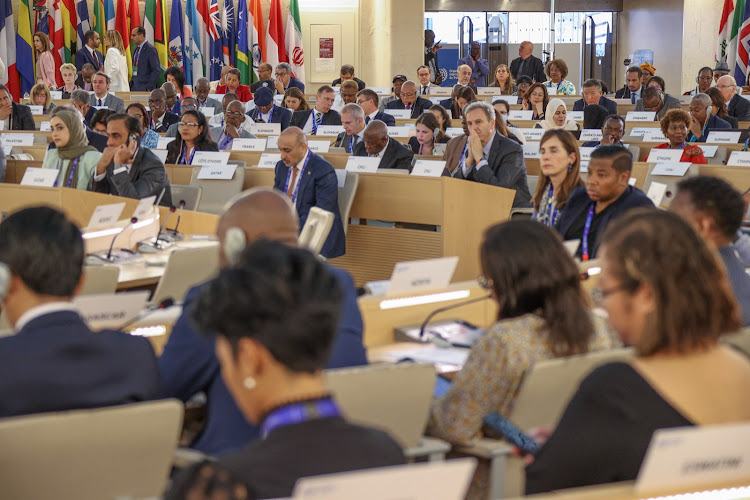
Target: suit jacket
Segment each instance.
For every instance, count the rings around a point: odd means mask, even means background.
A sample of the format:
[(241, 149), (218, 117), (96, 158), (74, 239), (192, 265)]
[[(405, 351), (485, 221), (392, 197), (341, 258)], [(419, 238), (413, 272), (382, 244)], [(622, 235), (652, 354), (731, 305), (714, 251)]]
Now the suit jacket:
[[(448, 99), (441, 100), (439, 103), (443, 108), (447, 110), (451, 110), (453, 106), (453, 102), (452, 98), (446, 98)], [(455, 116), (454, 116), (451, 118), (459, 118)]]
[[(84, 47), (76, 51), (75, 56), (75, 63), (78, 73), (81, 72), (84, 64), (88, 63), (92, 64), (98, 71), (103, 65), (104, 57), (100, 51), (94, 50), (98, 58), (98, 61), (95, 59), (86, 47)], [(99, 61), (102, 61), (101, 65)], [(111, 77), (114, 75), (110, 75)]]
[[(163, 116), (161, 125), (160, 127), (153, 129), (157, 132), (162, 133), (166, 133), (171, 125), (176, 124), (180, 121), (180, 117), (176, 114), (165, 112)], [(153, 123), (155, 127), (155, 120)]]
[(706, 142), (709, 130), (716, 129), (731, 129), (732, 125), (728, 122), (720, 118), (714, 114), (710, 114), (706, 123), (703, 129), (703, 134), (696, 139), (690, 131), (687, 138), (688, 142)]
[(137, 151), (129, 173), (122, 166), (115, 172), (114, 162), (110, 162), (106, 169), (104, 178), (98, 182), (93, 176), (88, 190), (130, 198), (141, 199), (154, 195), (158, 198), (164, 189), (160, 205), (167, 206), (172, 206), (171, 189), (164, 165), (152, 151), (146, 148), (140, 147)]
[[(86, 127), (86, 135), (88, 139), (89, 144), (96, 148), (99, 152), (103, 152), (107, 145), (108, 137), (93, 131), (90, 128)], [(56, 149), (56, 146), (54, 142), (50, 142), (47, 149)]]
[[(345, 149), (349, 153), (354, 153), (354, 151), (349, 151), (349, 147), (351, 138), (346, 132), (339, 133), (335, 142), (334, 143), (334, 147), (340, 147)], [(355, 145), (353, 149), (356, 150), (356, 146), (364, 142), (363, 137), (359, 137), (357, 145)], [(364, 132), (362, 130), (362, 136), (363, 136)]]
[[(258, 428), (248, 423), (241, 413), (222, 380), (219, 363), (216, 357), (212, 340), (198, 331), (190, 315), (203, 285), (199, 285), (188, 292), (184, 300), (183, 313), (175, 324), (163, 352), (158, 361), (163, 389), (162, 397), (175, 397), (185, 402), (197, 393), (204, 392), (207, 397), (207, 419), (203, 431), (190, 446), (206, 454), (221, 454), (240, 448), (258, 437)], [(328, 369), (367, 365), (367, 359), (362, 339), (363, 331), (363, 322), (357, 302), (357, 295), (353, 280), (346, 271), (330, 266), (329, 270), (337, 279), (343, 295), (337, 331), (327, 365)]]
[[(245, 103), (253, 99), (252, 93), (250, 88), (248, 85), (240, 84), (236, 92), (238, 98), (241, 102)], [(228, 90), (226, 85), (219, 85), (216, 90), (216, 94), (227, 94)]]
[(737, 118), (738, 122), (746, 121), (750, 121), (750, 102), (741, 95), (735, 95), (731, 100), (728, 105), (728, 109), (727, 109), (729, 116)]
[[(218, 144), (220, 138), (225, 127), (210, 127), (210, 134), (213, 140)], [(240, 127), (238, 130), (239, 138), (255, 138), (255, 136), (244, 129)]]
[[(531, 77), (536, 82), (543, 83), (547, 78), (544, 71), (544, 65), (541, 60), (532, 55), (527, 59), (523, 74)], [(522, 76), (518, 72), (523, 59), (519, 57), (511, 61), (510, 70), (514, 80), (517, 81), (519, 76)]]
[[(137, 75), (133, 76), (131, 83), (131, 91), (151, 91), (156, 88), (158, 80), (162, 72), (156, 48), (146, 40), (142, 46), (138, 59)], [(135, 67), (135, 56), (132, 63)]]
[[(606, 108), (609, 114), (617, 114), (617, 104), (613, 101), (602, 95), (598, 104)], [(573, 111), (583, 111), (585, 107), (585, 102), (582, 98), (574, 102)]]
[(35, 123), (29, 106), (12, 102), (12, 109), (10, 117), (10, 130), (36, 130)]
[[(667, 94), (665, 94), (662, 108), (657, 112), (656, 117), (656, 122), (662, 119), (670, 109), (681, 109), (681, 104), (679, 100)], [(634, 111), (640, 112), (646, 111), (643, 103), (643, 99), (639, 99), (636, 103)], [(750, 103), (748, 105), (750, 108)]]
[(288, 90), (288, 88), (294, 87), (298, 88), (302, 91), (303, 95), (305, 91), (305, 84), (299, 80), (292, 76), (288, 85), (284, 90)]
[[(303, 130), (313, 110), (309, 110), (295, 111), (292, 116), (290, 126), (296, 126)], [(341, 125), (341, 118), (339, 113), (332, 109), (323, 115), (321, 122), (322, 125)]]
[[(89, 91), (90, 90), (92, 90), (91, 83), (91, 82), (88, 84), (89, 86), (88, 90), (86, 87), (86, 83), (82, 75), (80, 73), (76, 79), (75, 83), (78, 88)], [(66, 98), (64, 93), (62, 97)], [(71, 97), (70, 96), (69, 93), (67, 98)]]
[(16, 335), (0, 338), (0, 417), (6, 417), (45, 412), (104, 407), (154, 399), (158, 397), (160, 390), (158, 369), (153, 349), (147, 339), (110, 330), (93, 333), (76, 311), (58, 311), (33, 318)]
[[(108, 93), (103, 101), (103, 105), (107, 107), (116, 113), (125, 113), (126, 110), (123, 99), (114, 95)], [(93, 107), (97, 105), (98, 98), (93, 94), (91, 94), (90, 99), (89, 105)]]
[[(631, 92), (627, 85), (622, 88), (616, 91), (615, 96), (616, 99), (630, 99), (631, 97)], [(641, 92), (646, 88), (642, 86), (640, 90)]]
[[(467, 135), (452, 139), (448, 144), (445, 155), (451, 162), (445, 164), (457, 179), (464, 179), (516, 190), (513, 207), (530, 207), (531, 196), (528, 187), (525, 164), (523, 158), (523, 149), (515, 142), (496, 133), (487, 159), (488, 164), (478, 170), (473, 166), (466, 177), (458, 163), (466, 143)], [(461, 142), (457, 141), (452, 145), (456, 139), (463, 139)]]
[[(424, 111), (428, 111), (432, 105), (432, 102), (428, 100), (418, 96), (414, 102), (411, 107), (411, 118), (414, 119), (419, 117)], [(386, 109), (402, 110), (407, 109), (401, 99), (397, 99), (388, 103), (386, 106)]]
[(207, 97), (205, 103), (199, 106), (199, 108), (214, 108), (214, 114), (218, 114), (223, 112), (222, 103), (214, 98)]
[(457, 66), (466, 65), (473, 68), (472, 70), (471, 81), (473, 83), (478, 87), (482, 87), (486, 86), (487, 77), (490, 73), (490, 70), (488, 60), (480, 57), (475, 63), (470, 55), (467, 56), (457, 61)]
[[(272, 110), (270, 123), (280, 123), (282, 131), (289, 127), (292, 117), (293, 112), (289, 109), (274, 105)], [(260, 116), (260, 110), (256, 108), (246, 113), (253, 120), (257, 122)]]
[(259, 81), (254, 83), (250, 85), (251, 91), (255, 95), (256, 91), (262, 87), (268, 88), (275, 94), (277, 93), (275, 87), (273, 78), (267, 80)]
[[(380, 161), (379, 168), (393, 168), (411, 170), (414, 154), (410, 148), (389, 137), (387, 144)], [(354, 156), (369, 156), (363, 140), (354, 148)]]
[[(379, 110), (373, 119), (382, 121), (388, 126), (395, 126), (395, 117), (389, 114), (385, 113)], [(369, 116), (365, 116), (365, 121), (366, 125), (369, 124), (370, 120)]]

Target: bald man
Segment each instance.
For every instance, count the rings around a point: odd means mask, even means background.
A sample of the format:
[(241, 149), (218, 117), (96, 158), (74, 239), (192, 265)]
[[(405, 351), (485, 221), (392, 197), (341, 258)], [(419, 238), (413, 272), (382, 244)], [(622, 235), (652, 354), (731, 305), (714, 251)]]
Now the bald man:
[(727, 106), (727, 111), (728, 115), (735, 118), (739, 121), (750, 121), (750, 102), (736, 93), (737, 86), (734, 77), (726, 75), (719, 78), (715, 87), (721, 92)]
[(411, 170), (414, 153), (410, 148), (389, 137), (385, 123), (379, 120), (374, 120), (365, 128), (364, 135), (364, 141), (359, 143), (354, 149), (354, 156), (367, 156), (380, 158), (379, 168), (394, 168)]
[(393, 100), (386, 105), (386, 109), (401, 110), (410, 110), (411, 114), (410, 119), (417, 119), (424, 111), (428, 111), (432, 105), (432, 102), (417, 95), (418, 91), (416, 83), (412, 81), (406, 81), (401, 87), (400, 95), (398, 99)]
[[(159, 366), (164, 397), (173, 397), (186, 401), (198, 393), (205, 393), (207, 400), (207, 419), (203, 432), (191, 443), (191, 447), (207, 454), (219, 455), (236, 450), (259, 437), (258, 428), (248, 424), (237, 407), (222, 380), (218, 361), (214, 354), (213, 340), (198, 333), (190, 317), (191, 308), (199, 295), (202, 284), (188, 291), (184, 300), (183, 313), (176, 323), (159, 360)], [(279, 241), (291, 246), (296, 246), (300, 226), (294, 207), (285, 196), (268, 188), (257, 188), (246, 192), (233, 202), (219, 220), (217, 235), (219, 239), (220, 264), (223, 268), (230, 265), (245, 246), (260, 239)], [(342, 307), (337, 334), (328, 363), (328, 369), (368, 364), (362, 342), (363, 323), (356, 299), (356, 292), (352, 279), (345, 271), (331, 267), (331, 272), (336, 276), (343, 293)]]
[(316, 206), (334, 214), (333, 226), (320, 254), (327, 258), (339, 257), (345, 253), (345, 236), (338, 206), (338, 180), (333, 166), (321, 157), (309, 150), (304, 132), (298, 127), (291, 126), (281, 133), (278, 140), (278, 148), (281, 153), (281, 160), (276, 164), (275, 173), (274, 188), (285, 194), (296, 207), (300, 220), (300, 224), (304, 227), (310, 209)]
[(234, 138), (255, 138), (255, 136), (242, 127), (247, 118), (244, 112), (245, 108), (243, 103), (238, 100), (234, 100), (228, 105), (224, 114), (224, 127), (210, 127), (210, 133), (211, 137), (217, 144), (220, 151), (231, 150)]

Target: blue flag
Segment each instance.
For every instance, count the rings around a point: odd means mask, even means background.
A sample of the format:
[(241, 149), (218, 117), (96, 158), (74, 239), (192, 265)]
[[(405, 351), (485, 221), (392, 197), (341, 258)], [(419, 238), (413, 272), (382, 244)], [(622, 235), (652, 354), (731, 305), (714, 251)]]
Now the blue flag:
[(222, 23), (223, 58), (223, 62), (225, 66), (229, 65), (234, 67), (235, 55), (236, 26), (235, 15), (233, 0), (224, 0), (224, 6), (221, 19)]
[(235, 66), (241, 73), (241, 83), (246, 84), (250, 84), (249, 76), (251, 69), (250, 60), (248, 56), (249, 52), (248, 47), (248, 21), (247, 23), (248, 13), (247, 4), (246, 0), (238, 0), (237, 34)]
[(46, 11), (44, 15), (40, 16), (39, 21), (37, 28), (37, 31), (42, 32), (49, 36), (49, 21), (48, 19), (49, 15)]
[(185, 69), (184, 65), (183, 30), (183, 20), (181, 0), (173, 0), (170, 24), (168, 50), (168, 65), (178, 67), (183, 70), (187, 78), (188, 73)]
[(77, 41), (77, 50), (82, 50), (85, 44), (85, 33), (92, 29), (89, 17), (88, 4), (86, 0), (76, 0), (75, 4), (77, 13), (77, 34), (78, 32)]
[(191, 85), (200, 78), (204, 76), (201, 47), (200, 43), (201, 39), (200, 29), (198, 25), (198, 13), (196, 4), (194, 0), (186, 0), (185, 11), (185, 19), (184, 30), (186, 38), (184, 66), (184, 71), (186, 78), (186, 84)]
[(209, 21), (207, 26), (208, 34), (210, 61), (209, 67), (207, 69), (207, 73), (210, 80), (220, 80), (223, 58), (223, 38), (221, 24), (219, 17), (218, 0), (210, 0), (209, 9)]

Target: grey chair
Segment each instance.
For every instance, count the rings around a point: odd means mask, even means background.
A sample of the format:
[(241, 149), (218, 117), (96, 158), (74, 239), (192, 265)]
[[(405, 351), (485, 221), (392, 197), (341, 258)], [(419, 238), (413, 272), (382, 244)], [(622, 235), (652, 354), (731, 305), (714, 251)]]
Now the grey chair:
[(345, 177), (342, 187), (339, 187), (338, 192), (338, 202), (339, 210), (345, 234), (347, 233), (349, 222), (349, 215), (358, 186), (359, 180), (359, 173), (337, 170), (337, 176), (342, 175)]
[[(227, 201), (240, 193), (243, 189), (245, 174), (244, 166), (236, 168), (232, 178), (228, 180), (204, 179), (198, 179), (198, 175), (202, 167), (194, 166), (192, 172), (190, 186), (197, 186), (201, 188), (201, 198), (196, 211), (217, 214), (222, 213), (223, 208)], [(173, 195), (173, 200), (177, 199)]]
[(699, 175), (700, 169), (700, 165), (695, 164), (691, 164), (684, 176), (654, 175), (652, 173), (657, 164), (651, 164), (649, 167), (648, 173), (645, 180), (643, 191), (647, 194), (651, 186), (652, 182), (657, 182), (668, 185), (666, 191), (660, 205), (665, 208), (669, 206), (676, 193), (678, 183), (685, 178)]
[(169, 297), (177, 301), (182, 301), (188, 290), (193, 286), (209, 279), (218, 272), (218, 262), (219, 254), (218, 243), (194, 248), (179, 248), (171, 253), (165, 267), (164, 272), (151, 298), (151, 304), (157, 304)]
[(171, 190), (173, 203), (175, 206), (179, 206), (180, 201), (185, 201), (185, 209), (187, 210), (196, 211), (200, 203), (202, 195), (202, 187), (195, 185), (185, 185), (171, 184)]

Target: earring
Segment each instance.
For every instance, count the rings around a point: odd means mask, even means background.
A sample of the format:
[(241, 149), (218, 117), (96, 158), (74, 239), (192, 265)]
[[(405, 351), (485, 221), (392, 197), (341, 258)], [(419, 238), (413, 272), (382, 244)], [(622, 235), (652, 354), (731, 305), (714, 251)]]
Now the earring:
[(252, 377), (249, 376), (244, 379), (243, 383), (244, 387), (248, 390), (251, 390), (255, 388), (257, 384), (256, 380)]
[(569, 172), (571, 172), (573, 167), (573, 164), (569, 164), (568, 171)]

